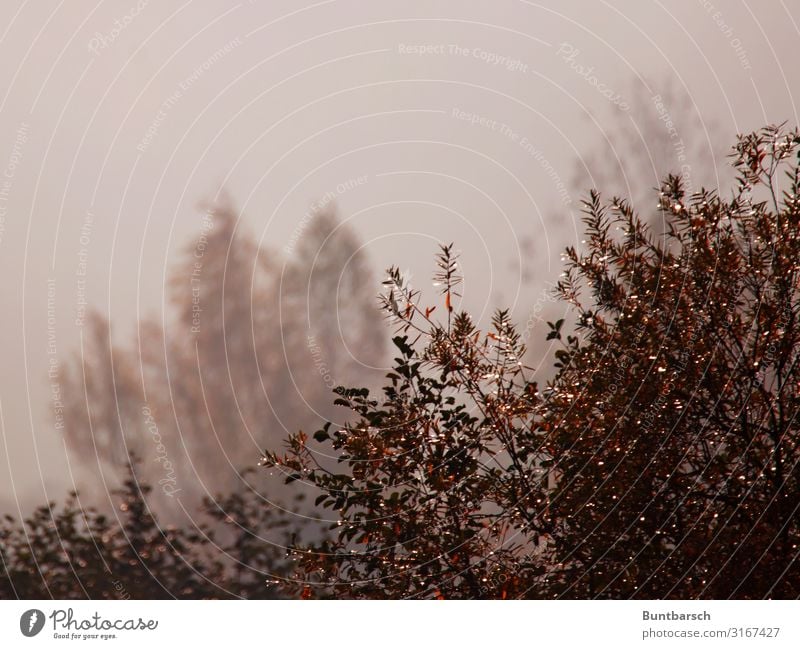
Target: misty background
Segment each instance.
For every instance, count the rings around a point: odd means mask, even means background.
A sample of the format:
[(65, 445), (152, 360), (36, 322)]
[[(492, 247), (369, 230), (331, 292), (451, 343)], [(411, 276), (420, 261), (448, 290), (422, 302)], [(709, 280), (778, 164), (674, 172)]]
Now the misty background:
[[(278, 282), (268, 288), (325, 324), (338, 321), (337, 300), (315, 311), (295, 263), (306, 241), (312, 266), (319, 251), (339, 249), (335, 239), (311, 238), (314, 223), (332, 207), (355, 238), (346, 243), (360, 253), (358, 268), (341, 261), (368, 294), (378, 294), (383, 269), (394, 263), (423, 291), (431, 289), (432, 258), (439, 242), (454, 242), (463, 259), (463, 306), (485, 321), (496, 306), (509, 307), (522, 326), (554, 311), (546, 292), (561, 272), (560, 252), (566, 244), (580, 245), (580, 200), (589, 187), (631, 196), (642, 211), (654, 210), (655, 198), (647, 193), (668, 170), (683, 174), (693, 188), (726, 181), (725, 155), (736, 134), (773, 122), (799, 123), (794, 97), (800, 76), (794, 61), (800, 36), (800, 2), (707, 2), (436, 2), (279, 1), (162, 3), (129, 0), (76, 7), (69, 3), (30, 4), (9, 0), (1, 35), (0, 240), (3, 369), (0, 375), (0, 503), (5, 511), (59, 497), (68, 488), (103, 489), (68, 445), (57, 417), (67, 368), (80, 367), (81, 353), (99, 340), (88, 315), (95, 308), (110, 324), (110, 342), (132, 348), (132, 360), (159, 349), (136, 325), (144, 318), (167, 326), (172, 320), (170, 279), (210, 234), (203, 221), (215, 204), (231, 211), (236, 226), (261, 246)], [(280, 399), (299, 404), (254, 434), (251, 456), (310, 419), (300, 385), (309, 375), (322, 388), (313, 345), (305, 344), (306, 361), (288, 362), (282, 385), (297, 388)], [(348, 367), (332, 377), (365, 382), (382, 372), (356, 340), (345, 347)], [(530, 331), (532, 365), (545, 358), (544, 329)], [(278, 354), (287, 345), (282, 328), (261, 330)], [(301, 333), (315, 324), (299, 316), (285, 327)], [(254, 290), (246, 275), (239, 289), (246, 302)], [(340, 273), (330, 289), (348, 295)], [(181, 372), (170, 374), (169, 385), (181, 386)]]

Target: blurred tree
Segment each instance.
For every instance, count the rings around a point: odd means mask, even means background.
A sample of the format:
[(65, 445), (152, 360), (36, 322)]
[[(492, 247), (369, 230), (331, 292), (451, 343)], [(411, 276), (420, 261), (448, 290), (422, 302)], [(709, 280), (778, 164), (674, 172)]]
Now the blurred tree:
[[(380, 317), (375, 307), (367, 312), (367, 300), (373, 300), (370, 276), (358, 242), (348, 227), (339, 225), (332, 209), (312, 220), (298, 244), (298, 253), (283, 272), (275, 255), (260, 247), (250, 234), (242, 231), (234, 207), (225, 202), (205, 210), (200, 237), (186, 247), (182, 260), (170, 273), (170, 307), (163, 326), (154, 319), (140, 320), (134, 347), (122, 347), (113, 342), (110, 321), (94, 313), (81, 352), (68, 368), (65, 390), (67, 444), (89, 480), (97, 479), (98, 466), (111, 482), (124, 468), (132, 451), (147, 460), (140, 471), (144, 480), (163, 488), (154, 490), (150, 504), (170, 519), (182, 513), (173, 505), (177, 493), (188, 511), (206, 496), (218, 492), (233, 493), (241, 482), (237, 469), (254, 465), (264, 445), (285, 435), (285, 420), (307, 428), (336, 413), (329, 405), (332, 386), (321, 377), (313, 349), (324, 355), (326, 371), (340, 382), (363, 380), (360, 366), (348, 353), (356, 345), (361, 363), (381, 364), (382, 339), (377, 333)], [(344, 337), (334, 336), (341, 325), (347, 327)], [(272, 496), (280, 485), (266, 485)], [(311, 296), (308, 309), (304, 309), (306, 295)]]
[(583, 195), (587, 187), (600, 188), (609, 196), (628, 196), (632, 206), (642, 212), (658, 236), (665, 228), (658, 211), (653, 209), (653, 189), (659, 187), (662, 179), (669, 173), (681, 176), (684, 188), (690, 194), (702, 187), (719, 187), (730, 181), (726, 156), (727, 152), (716, 121), (701, 114), (689, 92), (673, 78), (656, 83), (645, 84), (641, 79), (632, 79), (627, 93), (629, 110), (621, 110), (617, 105), (610, 105), (606, 116), (598, 116), (596, 128), (603, 128), (602, 137), (576, 161), (571, 185), (575, 195)]
[[(74, 492), (61, 507), (52, 502), (38, 509), (22, 523), (8, 514), (0, 523), (0, 598), (41, 599), (145, 599), (272, 598), (280, 596), (274, 585), (288, 570), (285, 547), (292, 540), (288, 527), (291, 518), (278, 507), (265, 508), (262, 500), (254, 496), (252, 491), (205, 502), (201, 522), (192, 530), (161, 525), (145, 501), (150, 487), (140, 483), (132, 471), (119, 490), (114, 491), (115, 509), (112, 515), (103, 514), (81, 502)], [(266, 543), (279, 532), (279, 543)]]
[(359, 241), (352, 229), (339, 221), (333, 208), (327, 207), (318, 211), (308, 225), (286, 264), (281, 291), (284, 340), (297, 333), (303, 334), (304, 340), (296, 340), (289, 348), (305, 346), (306, 352), (293, 375), (306, 371), (308, 356), (314, 361), (316, 378), (313, 382), (315, 407), (323, 404), (322, 414), (332, 415), (329, 396), (333, 388), (346, 382), (345, 377), (359, 378), (374, 372), (381, 363), (384, 346), (384, 329), (376, 302), (377, 287)]
[[(380, 597), (560, 597), (655, 598), (800, 597), (800, 448), (796, 418), (800, 404), (800, 203), (799, 134), (771, 127), (740, 138), (733, 154), (738, 184), (728, 200), (706, 190), (687, 196), (679, 176), (668, 176), (657, 201), (666, 226), (665, 238), (654, 236), (625, 200), (615, 199), (605, 206), (594, 191), (586, 203), (587, 250), (567, 249), (567, 268), (557, 293), (572, 309), (578, 325), (570, 335), (563, 319), (551, 324), (548, 339), (558, 341), (556, 375), (541, 392), (522, 362), (524, 347), (506, 312), (498, 311), (489, 331), (479, 331), (468, 314), (454, 309), (459, 277), (450, 246), (441, 249), (436, 280), (444, 292), (438, 321), (394, 267), (389, 270), (383, 307), (400, 328), (393, 342), (400, 352), (381, 396), (364, 389), (339, 389), (339, 403), (350, 409), (352, 421), (343, 426), (327, 424), (310, 438), (303, 432), (288, 437), (286, 453), (266, 452), (263, 463), (319, 490), (318, 502), (338, 512), (334, 540), (297, 549), (297, 580), (306, 582), (301, 596)], [(334, 454), (337, 466), (329, 468), (319, 458)]]

